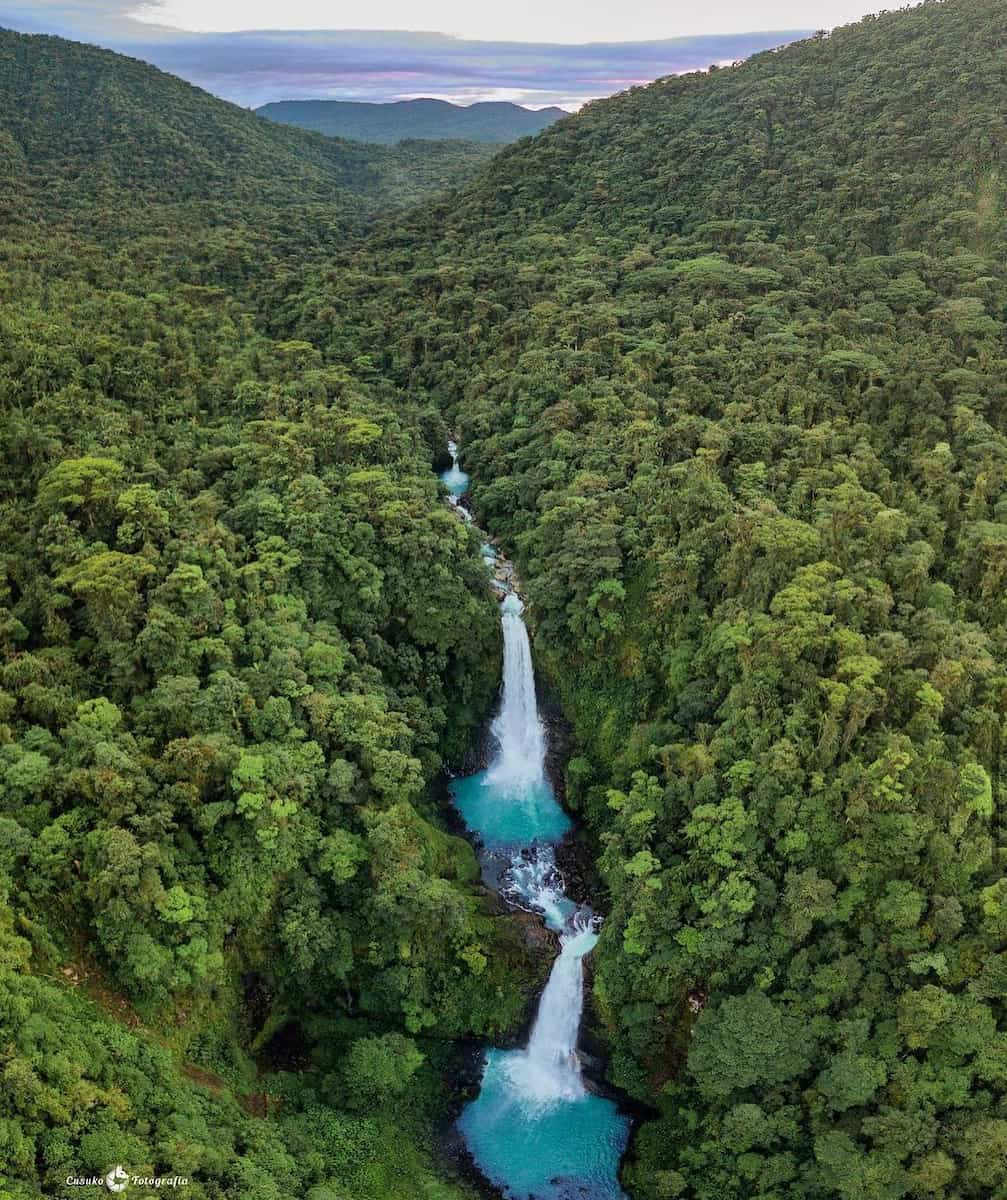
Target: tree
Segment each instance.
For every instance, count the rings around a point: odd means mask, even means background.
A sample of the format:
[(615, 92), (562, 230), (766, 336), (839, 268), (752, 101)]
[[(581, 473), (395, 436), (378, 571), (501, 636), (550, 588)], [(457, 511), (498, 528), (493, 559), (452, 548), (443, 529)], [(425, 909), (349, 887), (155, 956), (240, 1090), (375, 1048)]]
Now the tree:
[(749, 992), (742, 995), (725, 998), (718, 1007), (705, 1009), (696, 1025), (688, 1061), (689, 1069), (702, 1091), (713, 1096), (723, 1096), (752, 1087), (784, 1082), (804, 1073), (810, 1064), (811, 1043), (807, 1032), (792, 1014), (761, 992)]
[(343, 1072), (348, 1104), (355, 1108), (371, 1108), (382, 1104), (405, 1091), (409, 1081), (425, 1060), (412, 1040), (394, 1032), (381, 1035), (355, 1039), (345, 1057)]

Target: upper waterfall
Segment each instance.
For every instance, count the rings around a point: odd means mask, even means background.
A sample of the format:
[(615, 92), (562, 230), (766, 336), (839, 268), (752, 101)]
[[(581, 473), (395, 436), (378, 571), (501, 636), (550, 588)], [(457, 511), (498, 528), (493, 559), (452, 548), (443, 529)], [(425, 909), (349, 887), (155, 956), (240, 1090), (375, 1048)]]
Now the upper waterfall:
[(486, 783), (510, 794), (544, 779), (546, 745), (544, 733), (537, 706), (535, 682), (528, 631), (522, 618), (523, 606), (517, 595), (511, 594), (502, 602), (501, 613), (504, 644), (503, 689), (501, 708), (491, 728), (499, 745), (498, 754), (489, 768)]
[(459, 502), (459, 498), (467, 492), (470, 480), (469, 475), (460, 468), (457, 443), (450, 440), (447, 444), (452, 463), (451, 468), (441, 474), (440, 479), (447, 489), (449, 494), (449, 500), (458, 513), (467, 521), (471, 521), (471, 515), (465, 507)]

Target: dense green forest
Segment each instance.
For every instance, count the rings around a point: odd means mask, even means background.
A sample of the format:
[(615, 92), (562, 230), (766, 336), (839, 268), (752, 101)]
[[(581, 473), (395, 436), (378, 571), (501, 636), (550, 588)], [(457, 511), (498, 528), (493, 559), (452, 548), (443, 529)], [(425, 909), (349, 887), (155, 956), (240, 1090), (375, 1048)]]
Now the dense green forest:
[(446, 141), (378, 148), (278, 126), (139, 61), (93, 47), (44, 36), (29, 37), (0, 30), (0, 203), (6, 220), (17, 214), (46, 226), (61, 225), (101, 239), (104, 244), (167, 239), (143, 264), (152, 274), (167, 264), (177, 277), (193, 280), (206, 265), (218, 282), (236, 283), (257, 269), (263, 280), (276, 280), (277, 271), (256, 261), (266, 249), (285, 253), (300, 265), (312, 257), (328, 256), (375, 213), (410, 204), (461, 179), (492, 153), (492, 148)]
[(374, 143), (394, 144), (406, 139), (458, 139), (481, 143), (507, 143), (541, 131), (566, 115), (563, 109), (552, 107), (535, 110), (505, 101), (487, 101), (460, 106), (433, 97), (384, 103), (329, 100), (296, 100), (271, 102), (255, 110), (259, 115), (274, 121), (316, 131), (328, 135)]
[(513, 549), (533, 607), (537, 648), (574, 724), (579, 746), (567, 769), (567, 796), (592, 830), (612, 905), (597, 955), (594, 1006), (610, 1040), (614, 1081), (659, 1111), (637, 1133), (624, 1178), (639, 1200), (1007, 1196), (1007, 886), (1004, 880), (1004, 725), (1007, 706), (1007, 243), (1004, 104), (1007, 99), (1007, 5), (1001, 0), (948, 0), (877, 17), (726, 69), (665, 80), (600, 102), (501, 155), (459, 194), (397, 220), (287, 303), (293, 329), (345, 364), (367, 348), (375, 371), (415, 402), (433, 401), (459, 431), (480, 517)]
[(456, 148), (367, 149), (279, 128), (132, 61), (62, 41), (0, 34), (0, 128), (5, 157), (0, 316), (0, 1187), (4, 1200), (62, 1196), (67, 1175), (102, 1174), (118, 1161), (137, 1174), (186, 1174), (190, 1197), (445, 1200), (466, 1190), (438, 1179), (429, 1154), (452, 1038), (513, 1031), (546, 967), (516, 924), (487, 907), (470, 846), (442, 829), (424, 787), (487, 711), (496, 687), (499, 628), (473, 535), (446, 509), (430, 466), (447, 430), (430, 405), (395, 403), (304, 341), (271, 338), (263, 327), (272, 288), (401, 199), (404, 178), (412, 197), (459, 158)]
[(477, 891), (471, 849), (445, 831), (426, 784), (467, 742), (495, 693), (499, 634), (473, 537), (443, 506), (429, 466), (449, 427), (459, 433), (480, 519), (512, 552), (527, 590), (537, 655), (574, 726), (565, 797), (589, 830), (609, 908), (593, 970), (593, 1018), (611, 1050), (610, 1078), (652, 1112), (636, 1131), (623, 1176), (633, 1200), (1003, 1200), (1007, 1195), (1007, 909), (1004, 754), (1007, 713), (1007, 0), (933, 0), (722, 69), (670, 79), (605, 100), (498, 155), (454, 194), (401, 206), (473, 165), (466, 150), (355, 147), (272, 125), (127, 60), (50, 39), (0, 37), (4, 231), (0, 305), (0, 606), (0, 887), (0, 1162), (12, 1200), (49, 1196), (69, 1171), (105, 1170), (111, 1161), (193, 1173), (190, 1197), (457, 1198), (429, 1153), (451, 1038), (514, 1032), (544, 964)]

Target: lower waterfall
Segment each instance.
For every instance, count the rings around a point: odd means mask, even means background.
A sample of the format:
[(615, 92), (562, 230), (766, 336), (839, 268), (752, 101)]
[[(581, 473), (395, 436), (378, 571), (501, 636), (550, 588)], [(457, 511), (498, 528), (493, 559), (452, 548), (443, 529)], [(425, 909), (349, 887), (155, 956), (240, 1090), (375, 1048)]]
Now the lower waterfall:
[(562, 937), (562, 947), (542, 996), (527, 1049), (510, 1063), (510, 1077), (533, 1101), (544, 1102), (562, 1099), (571, 1100), (581, 1097), (585, 1092), (576, 1050), (583, 1005), (583, 958), (594, 946), (597, 937), (589, 922), (579, 929), (575, 927)]

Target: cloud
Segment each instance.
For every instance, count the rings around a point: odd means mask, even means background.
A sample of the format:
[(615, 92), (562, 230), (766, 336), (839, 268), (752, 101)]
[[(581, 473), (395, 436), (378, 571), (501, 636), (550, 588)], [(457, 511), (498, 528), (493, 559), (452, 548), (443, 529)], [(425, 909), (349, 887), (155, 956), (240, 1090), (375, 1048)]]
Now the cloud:
[(226, 32), (242, 29), (305, 29), (330, 28), (384, 30), (420, 29), (448, 31), (470, 40), (497, 41), (519, 40), (546, 43), (623, 42), (712, 33), (732, 33), (752, 27), (780, 30), (807, 25), (832, 26), (860, 18), (869, 6), (882, 7), (883, 0), (727, 0), (703, 0), (701, 4), (647, 0), (509, 0), (503, 3), (475, 3), (471, 0), (282, 0), (133, 0), (143, 17), (191, 31)]
[(799, 36), (776, 33), (681, 39), (659, 43), (565, 46), (464, 41), (439, 35), (307, 33), (289, 32), (197, 36), (180, 41), (166, 40), (145, 48), (144, 58), (228, 99), (253, 107), (277, 99), (338, 98), (379, 101), (429, 95), (465, 103), (506, 93), (536, 105), (559, 104), (569, 107), (657, 77), (745, 57), (756, 51), (773, 47)]
[(27, 31), (48, 31), (92, 41), (134, 55), (229, 100), (250, 107), (281, 99), (338, 98), (375, 101), (432, 96), (464, 104), (483, 99), (505, 98), (538, 107), (559, 104), (572, 109), (589, 100), (662, 76), (742, 58), (802, 36), (801, 31), (689, 37), (657, 42), (567, 45), (467, 40), (436, 33), (341, 31), (257, 31), (204, 35), (154, 27), (129, 18), (129, 3), (104, 3), (99, 0), (39, 0), (10, 4), (0, 0), (0, 23)]

